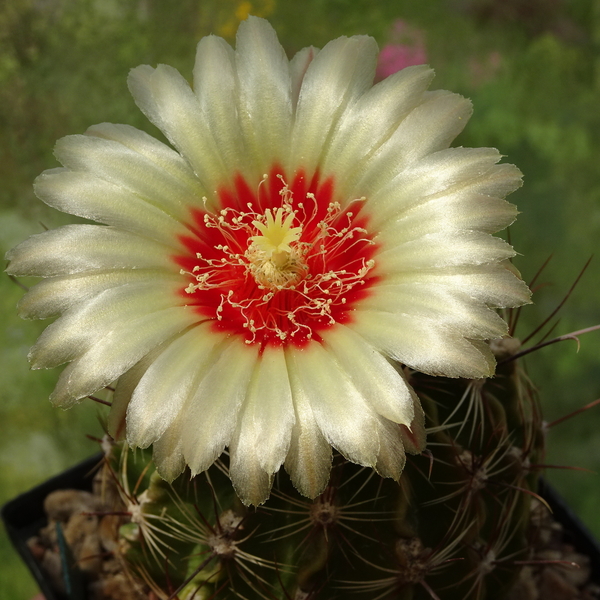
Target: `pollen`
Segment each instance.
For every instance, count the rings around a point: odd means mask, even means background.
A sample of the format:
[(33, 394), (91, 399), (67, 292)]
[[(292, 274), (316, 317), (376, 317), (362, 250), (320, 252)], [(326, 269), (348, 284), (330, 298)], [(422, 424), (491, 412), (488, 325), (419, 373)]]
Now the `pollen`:
[[(271, 290), (279, 290), (290, 287), (297, 283), (307, 271), (307, 266), (303, 258), (302, 247), (298, 245), (302, 231), (302, 227), (291, 227), (296, 215), (287, 204), (285, 208), (279, 207), (273, 211), (266, 209), (263, 219), (253, 221), (252, 224), (261, 234), (249, 237), (250, 245), (245, 255), (248, 260), (249, 269), (258, 285)], [(284, 218), (287, 207), (289, 211)]]
[(237, 177), (235, 188), (220, 191), (221, 207), (217, 212), (194, 213), (196, 235), (181, 240), (190, 251), (190, 256), (175, 257), (188, 283), (182, 287), (187, 300), (205, 318), (212, 319), (218, 329), (241, 335), (247, 344), (292, 343), (300, 346), (317, 336), (319, 331), (350, 319), (355, 303), (367, 293), (374, 280), (376, 245), (368, 231), (368, 219), (362, 212), (364, 198), (352, 200), (344, 207), (336, 198), (333, 180), (320, 181), (317, 173), (309, 181), (302, 172), (298, 173), (289, 186), (282, 171), (274, 168), (254, 192), (241, 177)]

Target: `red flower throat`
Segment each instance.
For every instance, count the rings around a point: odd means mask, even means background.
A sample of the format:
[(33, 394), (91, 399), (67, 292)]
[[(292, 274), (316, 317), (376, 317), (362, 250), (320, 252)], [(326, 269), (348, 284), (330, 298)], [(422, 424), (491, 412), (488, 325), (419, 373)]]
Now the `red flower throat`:
[(301, 347), (313, 339), (319, 339), (319, 332), (337, 323), (349, 323), (357, 302), (366, 296), (377, 279), (373, 272), (377, 247), (366, 227), (368, 220), (363, 211), (364, 198), (351, 201), (345, 209), (335, 200), (333, 177), (320, 183), (318, 172), (309, 180), (302, 171), (297, 172), (289, 186), (282, 168), (274, 167), (253, 191), (241, 174), (234, 177), (234, 187), (219, 190), (220, 209), (217, 213), (193, 209), (192, 234), (180, 237), (189, 253), (173, 257), (189, 283), (181, 292), (187, 305), (192, 306), (204, 319), (212, 319), (218, 330), (242, 335), (247, 344), (293, 344)]

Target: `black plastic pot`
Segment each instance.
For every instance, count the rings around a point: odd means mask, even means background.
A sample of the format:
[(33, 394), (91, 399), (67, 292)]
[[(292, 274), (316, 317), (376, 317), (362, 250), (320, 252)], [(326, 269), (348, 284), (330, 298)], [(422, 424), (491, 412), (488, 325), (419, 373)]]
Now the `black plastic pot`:
[(569, 507), (555, 489), (544, 479), (540, 477), (539, 493), (548, 503), (556, 520), (561, 523), (564, 529), (564, 541), (573, 545), (578, 552), (589, 557), (590, 561), (591, 575), (591, 580), (595, 583), (600, 585), (600, 544), (586, 527)]
[(76, 595), (66, 596), (56, 591), (51, 585), (47, 577), (27, 545), (27, 540), (38, 533), (40, 529), (47, 525), (47, 521), (43, 506), (46, 496), (53, 491), (63, 489), (74, 489), (91, 491), (94, 472), (102, 457), (102, 454), (96, 454), (77, 465), (54, 477), (29, 491), (18, 496), (4, 505), (1, 510), (1, 515), (8, 534), (15, 548), (31, 572), (46, 600), (72, 600)]
[[(93, 473), (101, 458), (102, 454), (98, 454), (10, 501), (2, 507), (1, 515), (12, 543), (30, 570), (46, 600), (72, 600), (75, 596), (68, 597), (51, 587), (47, 577), (27, 546), (27, 540), (38, 533), (47, 523), (43, 508), (44, 499), (50, 492), (61, 489), (70, 489), (91, 490)], [(554, 516), (564, 527), (565, 542), (572, 544), (578, 552), (590, 557), (591, 580), (600, 585), (600, 544), (569, 508), (553, 487), (541, 479), (539, 493), (547, 501), (553, 512)]]

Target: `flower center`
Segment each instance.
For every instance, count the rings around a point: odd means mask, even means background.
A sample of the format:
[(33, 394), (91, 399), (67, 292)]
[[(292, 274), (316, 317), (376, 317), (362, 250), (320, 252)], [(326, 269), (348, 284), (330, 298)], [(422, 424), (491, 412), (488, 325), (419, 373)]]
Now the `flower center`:
[(291, 287), (301, 279), (307, 268), (301, 249), (297, 244), (302, 232), (302, 227), (291, 227), (296, 216), (287, 204), (286, 208), (266, 209), (263, 219), (253, 221), (252, 224), (261, 234), (249, 237), (250, 244), (245, 254), (248, 261), (249, 269), (258, 285), (270, 290), (279, 290)]
[(288, 186), (281, 169), (274, 168), (269, 176), (265, 176), (254, 193), (242, 177), (236, 177), (234, 189), (219, 190), (221, 209), (216, 213), (193, 210), (195, 226), (190, 227), (194, 235), (180, 238), (190, 254), (174, 257), (188, 283), (183, 292), (185, 303), (194, 307), (204, 318), (212, 319), (219, 330), (241, 335), (247, 344), (294, 344), (301, 347), (323, 330), (337, 323), (349, 322), (354, 304), (369, 292), (369, 287), (377, 279), (373, 274), (376, 246), (366, 228), (367, 218), (360, 213), (365, 199), (354, 200), (344, 209), (334, 198), (333, 179), (320, 183), (318, 173), (309, 181), (301, 171)]

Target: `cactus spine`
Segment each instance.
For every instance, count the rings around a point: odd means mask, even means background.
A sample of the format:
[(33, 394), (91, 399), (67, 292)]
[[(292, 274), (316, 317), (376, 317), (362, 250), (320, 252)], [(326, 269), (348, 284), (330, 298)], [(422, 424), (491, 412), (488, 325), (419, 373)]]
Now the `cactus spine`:
[(496, 377), (485, 380), (450, 379), (407, 373), (420, 398), (427, 418), (428, 452), (409, 459), (399, 484), (336, 456), (329, 486), (314, 502), (298, 495), (283, 470), (277, 476), (270, 500), (258, 508), (245, 508), (237, 498), (227, 476), (226, 455), (207, 472), (191, 479), (185, 473), (170, 485), (157, 477), (148, 451), (130, 452), (123, 444), (114, 445), (106, 464), (119, 483), (121, 501), (132, 518), (120, 531), (122, 555), (133, 572), (161, 599), (202, 600), (226, 598), (326, 599), (344, 597), (361, 599), (501, 599), (506, 595), (529, 556), (528, 530), (531, 499), (537, 489), (537, 465), (543, 450), (543, 427), (535, 392), (517, 361), (510, 359), (519, 343), (510, 337), (493, 347), (499, 361)]

